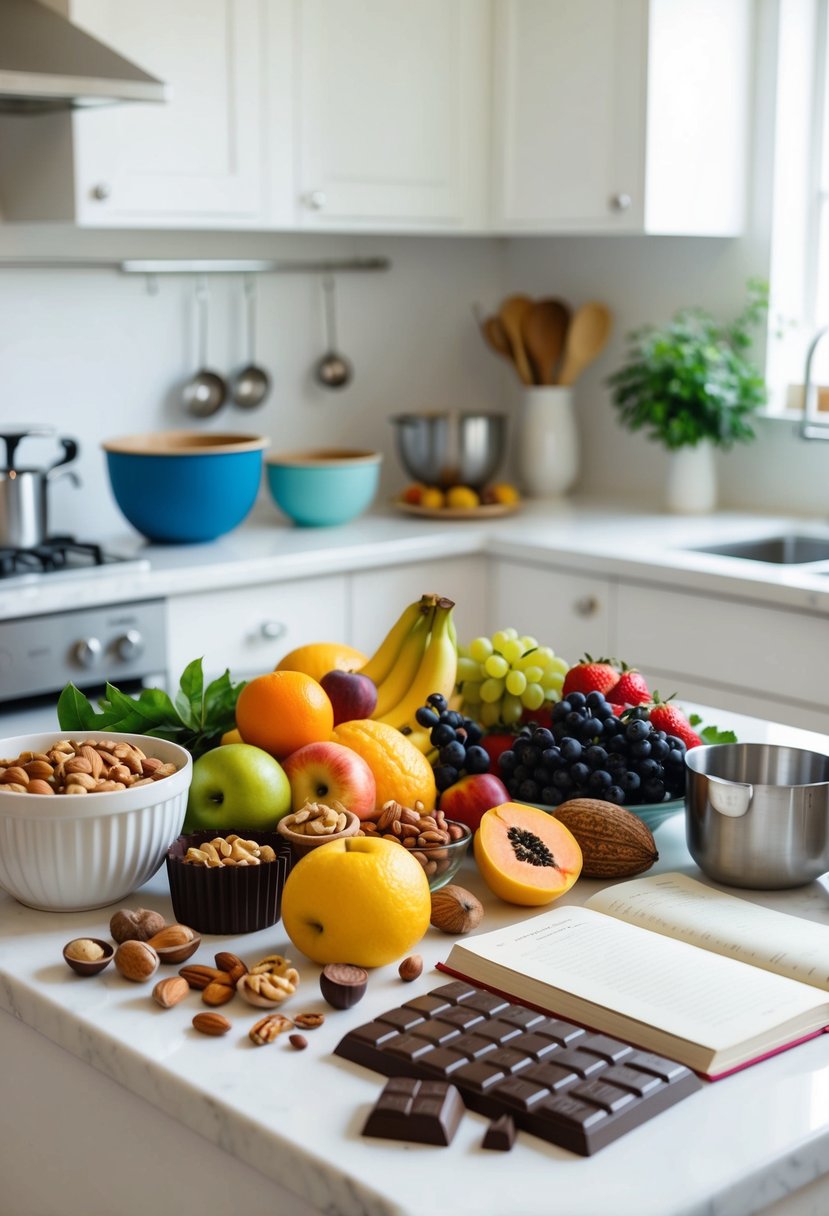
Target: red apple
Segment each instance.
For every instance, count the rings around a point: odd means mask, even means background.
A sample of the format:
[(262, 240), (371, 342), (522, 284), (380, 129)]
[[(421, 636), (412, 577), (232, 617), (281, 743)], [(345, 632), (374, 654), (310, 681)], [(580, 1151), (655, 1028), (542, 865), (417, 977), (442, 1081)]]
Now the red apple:
[(484, 813), (491, 808), (510, 801), (510, 794), (501, 780), (489, 773), (467, 775), (443, 791), (440, 797), (440, 808), (447, 818), (456, 820), (466, 825), (474, 832), (477, 828)]
[(334, 712), (334, 727), (345, 721), (371, 718), (377, 704), (377, 687), (369, 677), (357, 673), (340, 670), (332, 670), (324, 675), (320, 682), (331, 702)]
[(281, 764), (290, 784), (293, 811), (299, 811), (307, 801), (329, 804), (336, 800), (361, 819), (369, 818), (374, 813), (376, 802), (376, 782), (368, 763), (355, 751), (339, 743), (324, 741), (305, 745), (292, 753)]

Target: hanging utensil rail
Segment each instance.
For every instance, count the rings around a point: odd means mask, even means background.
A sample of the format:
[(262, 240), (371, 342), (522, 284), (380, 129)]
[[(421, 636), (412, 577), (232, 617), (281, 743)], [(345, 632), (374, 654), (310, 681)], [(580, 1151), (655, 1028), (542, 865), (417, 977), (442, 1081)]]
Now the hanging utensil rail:
[(127, 274), (141, 274), (151, 276), (166, 274), (188, 275), (193, 274), (285, 274), (369, 272), (384, 271), (391, 267), (390, 259), (383, 257), (294, 261), (274, 259), (133, 259), (121, 260), (86, 258), (14, 258), (0, 257), (0, 271), (5, 269), (111, 269)]

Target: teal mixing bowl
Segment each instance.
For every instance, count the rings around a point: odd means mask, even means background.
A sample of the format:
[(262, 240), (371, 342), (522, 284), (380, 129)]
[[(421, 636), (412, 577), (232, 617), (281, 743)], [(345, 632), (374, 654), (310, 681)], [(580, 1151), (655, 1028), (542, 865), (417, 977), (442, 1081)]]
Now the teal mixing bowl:
[(268, 455), (266, 464), (267, 480), (272, 498), (278, 507), (297, 524), (303, 526), (329, 526), (342, 524), (360, 515), (372, 503), (377, 490), (382, 454), (378, 452), (342, 449), (319, 449), (293, 453)]
[(240, 525), (253, 506), (261, 483), (263, 452), (270, 442), (267, 438), (245, 434), (168, 431), (113, 439), (103, 443), (111, 486), (117, 504), (129, 523), (151, 541), (167, 543), (190, 543), (210, 541)]

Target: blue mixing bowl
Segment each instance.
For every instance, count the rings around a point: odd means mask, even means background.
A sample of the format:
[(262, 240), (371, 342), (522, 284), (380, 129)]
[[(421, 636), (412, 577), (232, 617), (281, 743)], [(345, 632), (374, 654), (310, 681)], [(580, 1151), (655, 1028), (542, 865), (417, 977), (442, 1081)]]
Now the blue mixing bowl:
[(329, 526), (342, 524), (356, 517), (369, 507), (377, 491), (382, 453), (372, 451), (339, 449), (318, 449), (302, 452), (268, 455), (266, 467), (268, 485), (275, 504), (297, 524), (303, 526)]
[(261, 481), (263, 453), (269, 442), (267, 438), (245, 434), (170, 431), (112, 439), (103, 443), (112, 491), (120, 509), (131, 525), (151, 541), (169, 543), (190, 543), (210, 541), (232, 530), (245, 519), (253, 506)]

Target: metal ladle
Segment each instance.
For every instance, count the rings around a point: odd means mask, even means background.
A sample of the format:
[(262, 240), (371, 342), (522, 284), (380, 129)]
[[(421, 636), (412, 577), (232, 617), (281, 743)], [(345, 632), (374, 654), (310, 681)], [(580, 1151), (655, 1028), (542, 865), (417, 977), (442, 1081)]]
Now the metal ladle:
[(224, 405), (228, 394), (228, 387), (224, 378), (216, 372), (209, 369), (207, 365), (208, 355), (208, 322), (209, 296), (206, 277), (200, 277), (197, 283), (196, 298), (198, 313), (199, 345), (199, 359), (200, 369), (184, 387), (182, 396), (185, 407), (192, 415), (202, 418), (210, 417)]
[(247, 364), (236, 374), (232, 386), (232, 398), (235, 405), (242, 409), (254, 409), (262, 404), (270, 392), (271, 380), (267, 371), (256, 363), (255, 352), (256, 328), (256, 288), (252, 276), (246, 276), (244, 285), (247, 319)]
[(318, 383), (327, 388), (337, 389), (347, 386), (353, 378), (353, 368), (349, 360), (336, 351), (335, 284), (332, 276), (326, 274), (322, 283), (324, 294), (326, 343), (327, 351), (315, 366), (315, 377)]

